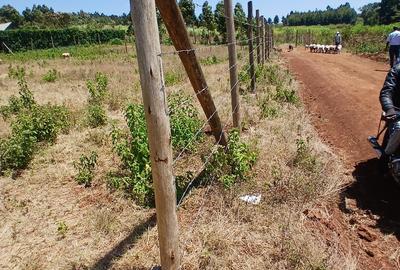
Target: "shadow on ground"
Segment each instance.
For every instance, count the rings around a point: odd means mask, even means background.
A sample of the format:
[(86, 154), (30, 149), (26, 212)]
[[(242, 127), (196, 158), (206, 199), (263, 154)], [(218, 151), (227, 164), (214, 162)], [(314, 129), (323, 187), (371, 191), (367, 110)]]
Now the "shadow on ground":
[(156, 225), (156, 215), (154, 214), (133, 229), (131, 233), (127, 236), (111, 250), (96, 262), (90, 269), (93, 270), (106, 270), (111, 268), (114, 261), (115, 260), (123, 256), (129, 250), (134, 247), (134, 245), (146, 231), (152, 228)]
[(390, 177), (383, 176), (379, 169), (379, 162), (376, 158), (358, 163), (353, 171), (353, 175), (356, 181), (344, 190), (341, 197), (343, 198), (341, 207), (342, 211), (346, 211), (344, 204), (344, 199), (345, 197), (353, 199), (357, 202), (357, 207), (378, 217), (377, 226), (384, 234), (394, 234), (400, 241), (400, 186), (395, 183)]

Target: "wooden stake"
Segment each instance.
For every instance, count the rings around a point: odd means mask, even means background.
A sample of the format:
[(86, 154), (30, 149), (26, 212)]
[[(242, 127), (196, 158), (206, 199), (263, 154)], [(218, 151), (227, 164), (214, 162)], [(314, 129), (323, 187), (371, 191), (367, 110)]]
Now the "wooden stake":
[(262, 16), (260, 17), (261, 29), (261, 36), (260, 40), (261, 46), (261, 62), (263, 66), (265, 62), (265, 31), (264, 16)]
[(51, 41), (53, 49), (55, 48), (55, 47), (52, 35), (50, 35), (51, 39)]
[(260, 38), (261, 34), (260, 17), (260, 12), (257, 8), (256, 13), (256, 35), (257, 53), (257, 64), (260, 65), (261, 63), (261, 55)]
[(163, 270), (178, 270), (180, 262), (180, 256), (178, 248), (179, 243), (178, 234), (178, 225), (176, 211), (176, 191), (172, 169), (173, 158), (172, 158), (171, 135), (170, 124), (167, 110), (161, 65), (161, 59), (159, 55), (161, 52), (158, 30), (155, 5), (154, 0), (130, 0), (131, 8), (132, 20), (135, 30), (137, 57), (138, 61), (143, 100), (147, 125), (151, 160), (152, 172), (155, 194), (158, 233), (160, 248), (161, 265)]
[(253, 36), (253, 6), (252, 1), (248, 1), (248, 29), (249, 49), (249, 58), (250, 70), (251, 86), (251, 90), (254, 94), (256, 90), (255, 86), (256, 84), (255, 72), (254, 61), (254, 55)]
[(176, 50), (179, 51), (179, 56), (184, 66), (196, 94), (209, 122), (211, 128), (216, 141), (225, 147), (227, 143), (226, 137), (222, 129), (222, 125), (220, 120), (219, 115), (211, 95), (201, 67), (196, 55), (194, 48), (190, 40), (184, 20), (176, 0), (156, 0), (157, 6)]
[(233, 123), (234, 127), (241, 131), (241, 121), (240, 104), (240, 100), (238, 80), (237, 62), (236, 43), (236, 35), (234, 21), (232, 4), (232, 0), (224, 0), (225, 14), (226, 19), (227, 31), (229, 58), (230, 79), (231, 91), (231, 99), (233, 118)]
[(269, 26), (267, 22), (267, 20), (268, 19), (264, 18), (265, 22), (264, 20), (265, 26), (265, 53), (266, 59), (269, 59)]

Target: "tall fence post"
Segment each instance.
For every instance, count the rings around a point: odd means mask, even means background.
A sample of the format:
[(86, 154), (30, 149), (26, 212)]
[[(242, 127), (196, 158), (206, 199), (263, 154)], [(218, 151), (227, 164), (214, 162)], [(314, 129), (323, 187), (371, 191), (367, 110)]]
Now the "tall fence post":
[(261, 63), (261, 56), (260, 39), (261, 32), (260, 23), (260, 12), (257, 8), (256, 13), (256, 36), (257, 54), (257, 64), (260, 65)]
[(189, 36), (183, 17), (176, 0), (156, 0), (156, 3), (168, 32), (174, 45), (175, 49), (179, 52), (179, 56), (182, 62), (199, 101), (206, 115), (215, 138), (218, 143), (224, 146), (227, 146), (227, 141), (226, 136), (223, 130), (219, 115), (211, 95), (202, 69), (196, 55), (195, 50), (190, 40)]
[(265, 53), (266, 59), (269, 59), (269, 26), (267, 22), (267, 21), (266, 17), (264, 20), (265, 28)]
[(241, 124), (240, 101), (238, 79), (237, 63), (236, 40), (236, 36), (234, 20), (232, 4), (232, 0), (224, 0), (225, 15), (226, 19), (227, 31), (228, 42), (229, 60), (230, 80), (231, 92), (231, 99), (233, 119), (233, 123), (234, 127), (238, 129), (241, 133)]
[(264, 16), (262, 16), (260, 17), (261, 29), (261, 42), (260, 40), (261, 46), (261, 55), (262, 65), (266, 64), (265, 63), (265, 29)]
[(130, 0), (131, 8), (132, 20), (135, 31), (137, 54), (144, 107), (148, 131), (150, 154), (155, 195), (158, 234), (160, 247), (161, 266), (163, 270), (178, 270), (180, 262), (178, 231), (178, 225), (176, 211), (176, 191), (172, 169), (172, 153), (170, 124), (167, 112), (161, 65), (161, 59), (159, 55), (161, 52), (158, 30), (155, 4), (153, 0)]
[(256, 82), (255, 74), (254, 59), (254, 54), (253, 35), (253, 5), (252, 1), (248, 1), (248, 29), (249, 49), (249, 58), (250, 70), (251, 86), (251, 90), (254, 94), (256, 90), (255, 86)]

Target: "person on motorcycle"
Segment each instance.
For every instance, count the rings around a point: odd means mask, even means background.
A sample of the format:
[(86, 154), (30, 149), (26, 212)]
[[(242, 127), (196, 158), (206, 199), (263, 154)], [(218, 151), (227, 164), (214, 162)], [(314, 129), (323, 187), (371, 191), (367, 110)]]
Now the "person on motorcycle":
[(400, 177), (400, 151), (399, 153), (400, 145), (400, 76), (400, 64), (397, 64), (390, 70), (387, 76), (382, 89), (380, 93), (380, 101), (382, 108), (384, 112), (384, 118), (387, 122), (387, 130), (381, 150), (382, 153), (381, 160), (385, 161), (390, 161), (391, 167), (397, 169), (393, 173)]

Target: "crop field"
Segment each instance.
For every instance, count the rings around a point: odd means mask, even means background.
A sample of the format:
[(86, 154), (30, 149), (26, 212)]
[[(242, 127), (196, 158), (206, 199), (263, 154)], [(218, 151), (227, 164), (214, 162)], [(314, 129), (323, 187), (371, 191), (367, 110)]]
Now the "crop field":
[[(0, 120), (0, 171), (0, 268), (11, 269), (148, 269), (159, 264), (157, 233), (155, 225), (153, 193), (149, 171), (148, 151), (136, 54), (133, 44), (123, 45), (80, 46), (0, 55), (0, 102), (2, 116)], [(344, 181), (342, 165), (328, 147), (319, 140), (299, 99), (297, 83), (276, 54), (263, 66), (257, 66), (257, 94), (249, 93), (248, 48), (243, 46), (238, 52), (243, 123), (243, 131), (240, 140), (232, 128), (227, 48), (222, 45), (199, 50), (198, 55), (213, 97), (230, 140), (230, 151), (223, 153), (213, 146), (213, 139), (203, 124), (206, 120), (178, 57), (174, 54), (163, 57), (164, 76), (170, 114), (175, 163), (174, 168), (178, 197), (182, 202), (178, 210), (183, 269), (356, 269), (356, 259), (339, 248), (338, 244), (327, 244), (307, 223), (307, 216), (315, 207), (329, 202)], [(198, 173), (203, 164), (207, 165), (198, 182), (185, 198), (180, 197), (188, 184)], [(262, 194), (260, 205), (245, 204), (238, 197), (250, 194)], [(72, 58), (61, 59), (62, 52), (71, 52)], [(173, 51), (173, 47), (165, 46), (162, 51)], [(205, 163), (208, 156), (212, 162)]]

